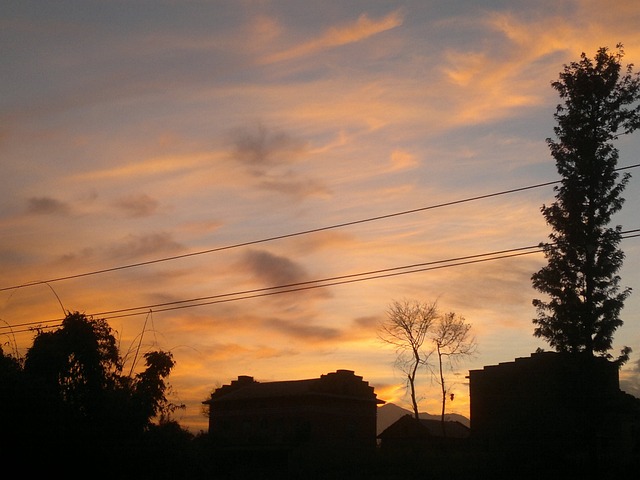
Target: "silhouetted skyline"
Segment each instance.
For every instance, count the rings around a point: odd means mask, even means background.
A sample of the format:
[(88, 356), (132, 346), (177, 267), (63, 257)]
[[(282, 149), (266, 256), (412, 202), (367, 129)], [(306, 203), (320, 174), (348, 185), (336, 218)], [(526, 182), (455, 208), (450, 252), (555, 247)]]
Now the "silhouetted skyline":
[[(634, 1), (604, 2), (407, 2), (171, 2), (126, 6), (109, 2), (10, 2), (3, 7), (0, 150), (0, 288), (173, 257), (559, 180), (544, 138), (553, 136), (553, 113), (559, 100), (550, 85), (565, 63), (622, 41), (628, 62), (640, 64), (640, 10)], [(394, 352), (377, 341), (376, 328), (392, 299), (437, 300), (443, 311), (455, 311), (473, 325), (479, 352), (446, 377), (456, 396), (446, 409), (469, 417), (468, 370), (509, 360), (549, 346), (534, 337), (531, 276), (545, 261), (539, 254), (235, 301), (238, 295), (213, 299), (227, 302), (161, 312), (149, 307), (136, 316), (110, 315), (124, 352), (157, 348), (172, 352), (176, 365), (169, 379), (171, 400), (188, 406), (176, 419), (194, 432), (207, 429), (200, 402), (216, 387), (246, 373), (261, 381), (305, 378), (347, 367), (367, 379), (382, 400), (408, 407), (402, 375), (393, 368)], [(551, 186), (154, 264), (0, 292), (0, 340), (6, 353), (24, 354), (34, 336), (20, 324), (63, 318), (62, 309), (90, 314), (197, 299), (536, 245), (549, 235), (539, 208), (554, 199)], [(613, 351), (627, 344), (635, 351), (620, 375), (622, 388), (640, 396), (640, 244), (637, 238), (620, 243), (626, 256), (621, 283), (635, 290), (626, 302)], [(627, 203), (614, 221), (625, 229), (639, 228), (640, 170), (636, 168), (624, 195)], [(420, 385), (420, 411), (439, 413), (439, 388), (426, 375)], [(621, 167), (638, 163), (639, 135), (619, 141)]]

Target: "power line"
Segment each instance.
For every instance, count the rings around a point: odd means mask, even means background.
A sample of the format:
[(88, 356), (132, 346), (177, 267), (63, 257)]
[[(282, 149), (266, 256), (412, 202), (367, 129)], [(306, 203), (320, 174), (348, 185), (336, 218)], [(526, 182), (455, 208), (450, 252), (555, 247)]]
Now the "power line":
[(34, 281), (6, 287), (1, 287), (0, 291), (4, 291), (79, 278), (112, 272), (136, 267), (140, 267), (175, 260), (238, 248), (320, 232), (401, 216), (455, 205), (533, 189), (556, 184), (560, 181), (553, 181), (492, 193), (413, 209), (352, 221), (340, 223), (322, 227), (285, 234), (244, 242), (178, 255), (165, 257), (147, 261), (123, 265), (109, 268), (53, 278), (41, 281)]
[[(35, 281), (4, 287), (0, 287), (0, 291), (4, 291), (86, 277), (165, 262), (218, 252), (243, 247), (315, 233), (382, 220), (471, 202), (534, 189), (561, 183), (561, 180), (557, 180), (476, 196), (412, 209), (346, 222), (285, 234), (244, 242), (172, 256), (163, 257), (147, 261), (134, 263), (76, 274), (58, 277), (40, 281)], [(620, 171), (640, 167), (640, 163), (614, 169)]]
[[(312, 280), (308, 281), (214, 295), (150, 305), (98, 312), (89, 315), (106, 319), (119, 318), (146, 314), (150, 311), (159, 312), (234, 301), (313, 289), (380, 278), (395, 276), (468, 264), (527, 254), (541, 252), (540, 246), (531, 246), (487, 253), (408, 265)], [(9, 327), (0, 325), (0, 329), (38, 325), (55, 322), (62, 322), (62, 318), (53, 319), (16, 324)], [(19, 330), (13, 332), (26, 331)]]
[[(328, 287), (428, 271), (472, 264), (539, 253), (542, 251), (542, 243), (534, 246), (522, 247), (466, 256), (376, 270), (288, 284), (194, 298), (190, 299), (127, 308), (94, 313), (89, 315), (108, 319), (123, 318), (148, 314), (151, 310), (155, 313), (191, 308), (250, 299)], [(30, 330), (35, 325), (40, 326), (45, 323), (62, 322), (62, 318), (32, 322), (28, 322), (11, 326), (0, 326), (0, 330), (10, 328), (14, 334)], [(640, 237), (640, 229), (634, 229), (621, 232), (623, 239)], [(28, 327), (14, 331), (13, 327)], [(52, 328), (58, 325), (52, 325), (44, 328)]]
[(412, 273), (401, 271), (418, 268), (422, 270), (426, 267), (430, 269), (441, 268), (469, 263), (487, 257), (504, 258), (496, 256), (531, 250), (535, 250), (527, 253), (536, 253), (540, 251), (540, 246), (529, 246), (487, 253), (407, 265), (331, 277), (262, 288), (195, 298), (187, 300), (175, 301), (152, 305), (101, 312), (94, 315), (98, 316), (109, 315), (140, 310), (146, 310), (169, 306), (222, 298), (249, 295), (260, 293), (278, 294), (283, 292), (275, 290), (292, 289), (288, 291), (298, 291), (302, 289), (319, 288), (336, 284), (326, 282), (333, 282), (346, 283), (364, 277), (377, 279), (379, 275), (392, 276), (392, 272), (401, 272), (396, 274)]

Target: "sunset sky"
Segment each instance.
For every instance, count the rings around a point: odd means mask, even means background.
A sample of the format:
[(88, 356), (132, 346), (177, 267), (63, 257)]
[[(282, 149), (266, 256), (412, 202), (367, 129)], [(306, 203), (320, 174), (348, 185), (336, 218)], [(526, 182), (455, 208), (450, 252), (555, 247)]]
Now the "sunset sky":
[[(567, 63), (623, 42), (626, 62), (640, 64), (640, 7), (637, 1), (268, 1), (7, 1), (0, 9), (0, 158), (0, 340), (5, 353), (24, 355), (34, 339), (29, 327), (58, 325), (65, 309), (108, 318), (131, 368), (135, 348), (169, 350), (175, 359), (170, 400), (187, 405), (175, 418), (194, 432), (207, 428), (201, 404), (215, 388), (243, 374), (262, 381), (310, 378), (339, 369), (353, 370), (372, 384), (380, 399), (408, 407), (402, 375), (394, 366), (395, 352), (377, 338), (377, 327), (394, 299), (436, 300), (442, 312), (455, 311), (472, 324), (478, 345), (478, 355), (457, 365), (447, 376), (455, 396), (447, 411), (469, 415), (467, 370), (527, 356), (547, 343), (534, 337), (531, 275), (545, 263), (541, 253), (457, 266), (434, 262), (538, 245), (550, 232), (539, 209), (554, 200), (552, 185), (496, 196), (492, 194), (559, 180), (545, 140), (553, 135), (553, 114), (559, 99), (550, 84)], [(614, 355), (626, 344), (635, 351), (620, 375), (623, 390), (640, 395), (640, 237), (621, 241), (626, 257), (621, 284), (634, 289), (621, 315), (625, 325), (615, 334)], [(626, 230), (640, 229), (640, 168), (632, 168), (624, 208), (614, 221)], [(346, 283), (366, 275), (343, 278), (334, 285), (278, 294), (275, 287), (389, 269), (397, 275)], [(620, 167), (639, 164), (640, 133), (619, 139)], [(425, 371), (420, 380), (421, 410), (438, 413), (438, 387)]]

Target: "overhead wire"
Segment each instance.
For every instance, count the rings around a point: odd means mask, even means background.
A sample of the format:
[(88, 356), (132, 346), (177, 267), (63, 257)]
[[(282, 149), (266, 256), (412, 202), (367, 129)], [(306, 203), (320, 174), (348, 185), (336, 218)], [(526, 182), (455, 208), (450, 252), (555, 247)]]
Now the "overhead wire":
[[(381, 215), (305, 230), (227, 245), (178, 255), (163, 257), (146, 261), (133, 263), (102, 269), (52, 278), (45, 280), (32, 281), (10, 286), (0, 287), (0, 292), (10, 290), (80, 278), (113, 272), (165, 262), (182, 259), (228, 250), (264, 243), (316, 233), (407, 215), (471, 202), (530, 190), (561, 183), (561, 180), (556, 180), (480, 195), (465, 198)], [(640, 163), (617, 168), (615, 172), (640, 167)]]
[(0, 287), (0, 291), (5, 291), (73, 279), (102, 274), (132, 268), (139, 267), (202, 255), (269, 242), (341, 228), (420, 212), (479, 200), (529, 190), (559, 183), (559, 181), (552, 181), (513, 189), (446, 202), (408, 210), (351, 221), (285, 234), (212, 248), (178, 255), (164, 257), (146, 261), (128, 264), (92, 271), (52, 278), (45, 280), (32, 281), (10, 286)]
[[(146, 314), (150, 311), (160, 312), (235, 301), (327, 287), (337, 285), (394, 276), (467, 264), (533, 253), (538, 253), (541, 249), (532, 246), (469, 256), (388, 268), (306, 281), (234, 292), (212, 295), (151, 305), (147, 305), (92, 313), (87, 315), (108, 319), (128, 317)], [(11, 325), (14, 329), (18, 327), (40, 326), (46, 323), (61, 322), (63, 318), (56, 318)], [(500, 256), (486, 257), (502, 253)], [(14, 330), (14, 332), (21, 332), (26, 330)], [(536, 249), (531, 251), (523, 252), (528, 249)], [(0, 325), (0, 329), (6, 328)]]
[[(142, 315), (154, 311), (159, 312), (248, 299), (344, 284), (419, 272), (531, 254), (540, 252), (543, 244), (535, 246), (524, 247), (468, 256), (376, 270), (263, 288), (208, 296), (144, 306), (100, 312), (90, 315), (101, 316), (106, 319)], [(79, 278), (201, 255), (335, 229), (470, 202), (562, 183), (561, 180), (540, 183), (462, 199), (342, 223), (239, 243), (173, 256), (166, 257), (71, 275), (63, 276), (41, 281), (34, 281), (6, 287), (0, 287), (0, 291), (5, 291), (45, 284), (52, 289), (50, 283)], [(61, 318), (34, 322), (28, 322), (7, 327), (0, 325), (0, 330), (7, 328), (24, 327), (31, 331), (33, 325), (40, 325), (44, 323), (61, 322)], [(632, 238), (640, 236), (640, 229), (624, 231), (622, 238)], [(639, 167), (640, 163), (617, 168), (616, 172)], [(26, 330), (11, 330), (16, 334)]]
[(300, 236), (362, 224), (411, 214), (470, 202), (533, 189), (553, 185), (560, 181), (551, 181), (492, 193), (406, 210), (357, 220), (339, 223), (321, 227), (243, 242), (177, 255), (164, 257), (146, 261), (128, 264), (92, 271), (57, 277), (46, 280), (33, 281), (6, 287), (0, 287), (0, 291), (4, 291), (79, 278), (113, 272), (121, 270), (150, 265), (228, 250)]
[[(99, 317), (106, 320), (136, 316), (146, 314), (192, 308), (282, 294), (366, 281), (434, 270), (528, 255), (542, 252), (544, 243), (530, 246), (490, 252), (479, 254), (394, 267), (307, 281), (248, 290), (213, 295), (162, 303), (93, 313), (88, 315)], [(43, 324), (60, 322), (64, 319), (59, 318), (12, 325), (13, 333), (28, 331), (34, 328), (52, 328), (58, 325), (42, 326)], [(640, 228), (621, 232), (621, 239), (640, 237)], [(16, 326), (23, 329), (15, 330)], [(0, 329), (7, 328), (0, 325)]]

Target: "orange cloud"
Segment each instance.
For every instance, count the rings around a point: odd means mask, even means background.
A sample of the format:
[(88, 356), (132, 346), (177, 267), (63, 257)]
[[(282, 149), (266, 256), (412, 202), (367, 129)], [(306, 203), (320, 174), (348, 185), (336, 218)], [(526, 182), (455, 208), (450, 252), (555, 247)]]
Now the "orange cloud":
[(263, 63), (272, 63), (289, 60), (313, 54), (326, 49), (333, 48), (361, 41), (375, 35), (402, 25), (403, 21), (403, 15), (398, 9), (379, 20), (372, 20), (366, 14), (362, 14), (355, 23), (341, 27), (335, 27), (328, 30), (321, 36), (297, 46), (266, 57)]
[[(495, 48), (496, 42), (490, 42), (491, 48), (478, 48), (471, 50), (446, 50), (445, 63), (441, 70), (453, 89), (451, 99), (456, 108), (452, 111), (454, 124), (473, 124), (513, 115), (520, 109), (542, 104), (551, 93), (548, 83), (540, 82), (540, 78), (555, 79), (563, 58), (574, 59), (582, 52), (593, 54), (600, 46), (607, 45), (613, 48), (617, 42), (626, 38), (638, 36), (636, 32), (620, 34), (622, 38), (611, 38), (611, 27), (604, 27), (601, 20), (601, 13), (608, 17), (603, 11), (611, 8), (597, 2), (577, 2), (577, 9), (570, 23), (562, 16), (550, 13), (542, 22), (540, 18), (526, 18), (513, 13), (493, 12), (480, 19), (455, 20), (460, 24), (484, 25), (490, 34), (496, 34), (502, 37), (499, 50)], [(558, 58), (558, 62), (549, 62), (552, 57)], [(618, 12), (615, 16), (616, 21), (620, 18)], [(624, 26), (616, 27), (623, 31)]]
[(139, 194), (132, 194), (118, 199), (114, 202), (114, 206), (121, 210), (126, 216), (134, 218), (148, 217), (156, 213), (159, 206), (159, 202), (157, 199), (153, 198), (146, 194), (141, 193)]
[(198, 167), (208, 162), (213, 162), (211, 153), (196, 153), (186, 156), (169, 156), (157, 157), (139, 161), (133, 161), (110, 168), (70, 175), (69, 179), (74, 181), (81, 182), (112, 179), (114, 180), (127, 179), (131, 179), (135, 177), (143, 177), (161, 174), (169, 174)]
[(405, 150), (401, 149), (395, 149), (391, 154), (391, 171), (405, 170), (410, 169), (417, 167), (419, 163), (416, 156)]
[(70, 210), (69, 205), (57, 199), (50, 197), (33, 197), (28, 200), (27, 212), (30, 214), (45, 215), (57, 214), (55, 215), (66, 215)]

